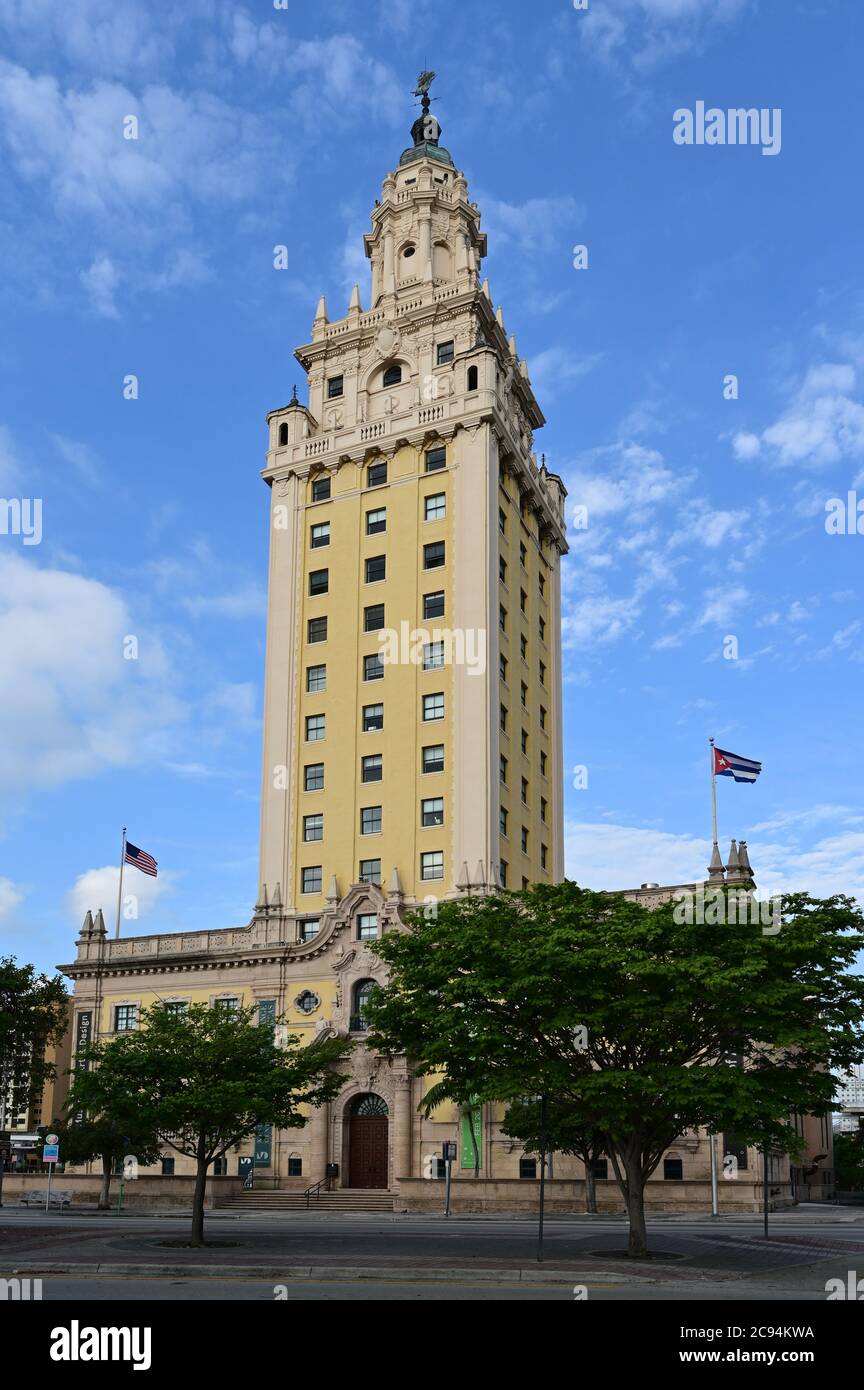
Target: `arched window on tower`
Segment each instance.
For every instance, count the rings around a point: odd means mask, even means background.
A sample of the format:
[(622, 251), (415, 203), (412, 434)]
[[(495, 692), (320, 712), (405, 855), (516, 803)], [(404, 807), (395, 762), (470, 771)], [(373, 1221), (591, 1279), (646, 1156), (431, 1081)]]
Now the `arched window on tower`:
[(288, 426), (287, 422), (284, 422), (279, 425), (278, 436), (278, 443), (279, 447), (285, 447), (288, 443)]
[(359, 981), (354, 985), (352, 993), (352, 1006), (350, 1022), (350, 1032), (363, 1032), (367, 1030), (367, 1026), (363, 1013), (366, 1004), (376, 986), (376, 981), (372, 979), (364, 979)]
[(393, 365), (386, 368), (383, 374), (382, 383), (384, 387), (391, 387), (400, 384), (402, 380), (402, 370), (400, 365)]
[(472, 392), (478, 390), (478, 369), (476, 364), (468, 367), (467, 376), (467, 391)]

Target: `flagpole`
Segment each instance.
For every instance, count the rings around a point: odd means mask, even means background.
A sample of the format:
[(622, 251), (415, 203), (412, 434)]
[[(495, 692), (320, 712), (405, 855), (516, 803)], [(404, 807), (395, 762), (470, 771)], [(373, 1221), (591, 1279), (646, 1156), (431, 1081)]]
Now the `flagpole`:
[(718, 843), (717, 812), (716, 797), (715, 757), (714, 756), (714, 737), (709, 738), (711, 769), (712, 818), (713, 832), (713, 843), (716, 847)]
[(119, 939), (120, 932), (121, 909), (126, 840), (126, 827), (123, 827), (122, 837), (117, 905), (116, 920), (115, 939)]

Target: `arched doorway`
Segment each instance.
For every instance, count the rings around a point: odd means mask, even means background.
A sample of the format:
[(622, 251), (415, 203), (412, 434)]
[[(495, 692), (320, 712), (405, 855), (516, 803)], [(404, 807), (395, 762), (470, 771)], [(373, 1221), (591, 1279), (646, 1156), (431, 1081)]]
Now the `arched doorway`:
[(379, 1096), (372, 1093), (363, 1093), (353, 1098), (347, 1107), (349, 1122), (349, 1188), (387, 1188), (389, 1165), (389, 1112), (386, 1102)]

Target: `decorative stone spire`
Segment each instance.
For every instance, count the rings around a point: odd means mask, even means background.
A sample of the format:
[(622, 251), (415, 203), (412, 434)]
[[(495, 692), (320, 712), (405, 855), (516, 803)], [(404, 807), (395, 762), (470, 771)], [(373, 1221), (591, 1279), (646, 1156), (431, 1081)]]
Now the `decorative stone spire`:
[(730, 845), (730, 850), (726, 865), (727, 883), (740, 881), (741, 876), (740, 872), (739, 855), (736, 840), (732, 839)]
[(328, 319), (325, 296), (322, 294), (319, 300), (312, 328), (312, 337), (313, 341), (318, 341), (324, 337), (326, 327), (329, 321)]
[(478, 859), (473, 881), (473, 886), (477, 888), (483, 889), (487, 887), (487, 881), (485, 865), (482, 859)]
[(491, 295), (488, 277), (483, 279), (482, 286), (482, 292), (491, 305)]
[(750, 862), (745, 840), (740, 840), (738, 850), (738, 857), (739, 869), (743, 880), (753, 880), (753, 870)]
[(359, 284), (355, 283), (353, 286), (349, 303), (348, 310), (349, 315), (359, 315), (362, 311)]
[(462, 892), (470, 890), (470, 878), (468, 870), (467, 861), (463, 861), (457, 880), (457, 888)]
[(80, 933), (81, 938), (90, 939), (93, 934), (93, 919), (91, 910), (87, 909)]
[(333, 904), (338, 903), (340, 895), (336, 874), (334, 872), (331, 877), (330, 883), (326, 897), (327, 902)]
[(395, 898), (402, 896), (402, 890), (400, 877), (397, 866), (394, 866), (390, 877), (388, 895)]
[(499, 304), (496, 310), (496, 320), (501, 328), (504, 329), (503, 305)]
[(720, 856), (718, 843), (714, 840), (710, 864), (708, 865), (709, 882), (724, 882), (724, 867)]
[(92, 934), (94, 938), (105, 938), (107, 934), (101, 907), (97, 912), (93, 925)]

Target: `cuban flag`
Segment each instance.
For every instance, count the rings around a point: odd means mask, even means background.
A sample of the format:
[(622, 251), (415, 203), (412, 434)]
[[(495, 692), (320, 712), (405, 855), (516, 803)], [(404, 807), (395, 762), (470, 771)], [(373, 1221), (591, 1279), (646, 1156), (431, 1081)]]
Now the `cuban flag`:
[(751, 760), (715, 747), (714, 752), (714, 771), (716, 776), (730, 776), (737, 782), (751, 783), (756, 781), (762, 769), (762, 762)]

